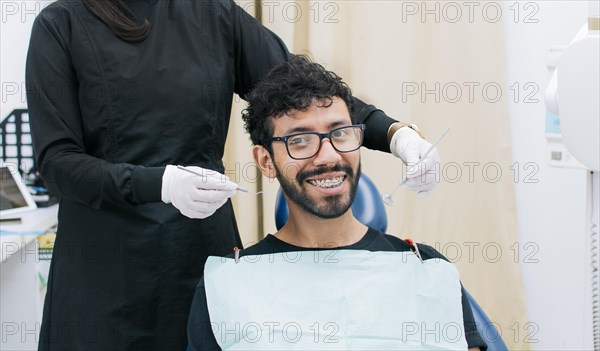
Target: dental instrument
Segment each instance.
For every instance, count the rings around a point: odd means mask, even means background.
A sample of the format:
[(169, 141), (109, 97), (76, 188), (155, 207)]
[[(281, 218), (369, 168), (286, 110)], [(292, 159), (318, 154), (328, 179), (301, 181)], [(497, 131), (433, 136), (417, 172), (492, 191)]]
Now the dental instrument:
[[(247, 189), (239, 185), (238, 184), (236, 190), (246, 193), (254, 195), (259, 195), (263, 193), (263, 191), (255, 192), (250, 191)], [(206, 175), (190, 170), (182, 166), (178, 165), (177, 168), (187, 172), (190, 173), (197, 175), (201, 177), (206, 177)]]
[[(393, 206), (393, 194), (404, 184), (408, 181), (408, 177), (405, 177), (396, 187), (391, 193), (387, 193), (382, 195), (382, 198), (385, 204), (389, 206)], [(451, 128), (446, 128), (445, 130), (438, 138), (430, 147), (421, 157), (421, 159), (422, 159), (426, 158), (431, 151), (437, 146), (439, 142), (443, 139), (450, 129)]]

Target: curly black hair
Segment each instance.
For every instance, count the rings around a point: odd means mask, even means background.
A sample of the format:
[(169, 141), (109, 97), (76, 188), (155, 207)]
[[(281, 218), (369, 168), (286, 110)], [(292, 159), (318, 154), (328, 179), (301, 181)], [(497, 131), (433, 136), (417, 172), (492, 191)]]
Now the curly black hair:
[(333, 103), (332, 97), (339, 97), (347, 104), (351, 117), (353, 110), (353, 104), (351, 91), (347, 84), (343, 82), (341, 78), (333, 72), (326, 70), (322, 65), (312, 62), (307, 56), (293, 55), (290, 60), (274, 67), (262, 81), (257, 84), (247, 97), (249, 105), (242, 113), (246, 131), (249, 133), (252, 143), (256, 145), (262, 145), (270, 149), (269, 145), (264, 144), (263, 139), (272, 137), (273, 130), (271, 118), (278, 118), (291, 110), (306, 111), (315, 100), (327, 107)]

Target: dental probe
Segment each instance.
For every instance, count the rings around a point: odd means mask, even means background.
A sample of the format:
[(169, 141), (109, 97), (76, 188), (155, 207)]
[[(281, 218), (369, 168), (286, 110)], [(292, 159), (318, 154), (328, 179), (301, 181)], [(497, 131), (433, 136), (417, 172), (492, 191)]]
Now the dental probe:
[[(394, 202), (393, 201), (392, 197), (395, 192), (404, 184), (409, 180), (406, 176), (396, 187), (391, 193), (387, 193), (382, 196), (384, 203), (389, 206), (392, 206)], [(438, 138), (423, 155), (421, 158), (422, 159), (426, 158), (430, 152), (434, 149), (445, 136), (448, 132), (450, 128), (446, 128), (445, 130)]]
[[(239, 185), (238, 184), (236, 190), (246, 193), (256, 195), (258, 195), (262, 193), (262, 191), (258, 192), (252, 192), (245, 188)], [(178, 165), (177, 168), (187, 172), (190, 173), (194, 174), (201, 177), (207, 177), (206, 175), (190, 170), (182, 166)]]

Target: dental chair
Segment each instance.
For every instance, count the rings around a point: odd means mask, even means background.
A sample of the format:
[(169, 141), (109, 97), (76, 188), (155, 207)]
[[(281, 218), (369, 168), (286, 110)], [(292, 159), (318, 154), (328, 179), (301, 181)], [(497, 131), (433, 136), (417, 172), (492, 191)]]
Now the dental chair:
[[(351, 207), (354, 214), (359, 221), (365, 225), (385, 233), (387, 228), (388, 223), (383, 201), (380, 193), (371, 179), (363, 173), (360, 178), (355, 199)], [(507, 347), (503, 341), (495, 326), (467, 290), (466, 294), (471, 306), (478, 331), (488, 346), (488, 351), (508, 351)], [(275, 214), (276, 226), (279, 231), (287, 221), (289, 210), (284, 196), (280, 188), (276, 201)]]

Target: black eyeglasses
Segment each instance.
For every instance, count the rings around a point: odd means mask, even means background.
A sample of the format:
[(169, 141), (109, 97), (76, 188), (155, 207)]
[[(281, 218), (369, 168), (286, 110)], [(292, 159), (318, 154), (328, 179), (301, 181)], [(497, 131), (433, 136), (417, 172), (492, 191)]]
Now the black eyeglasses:
[(336, 151), (343, 153), (355, 151), (361, 147), (363, 141), (365, 126), (364, 124), (353, 125), (336, 128), (327, 133), (311, 132), (305, 132), (297, 133), (281, 137), (274, 137), (262, 139), (264, 143), (276, 141), (285, 142), (287, 151), (290, 157), (294, 159), (299, 160), (311, 158), (319, 152), (324, 138), (328, 138)]

